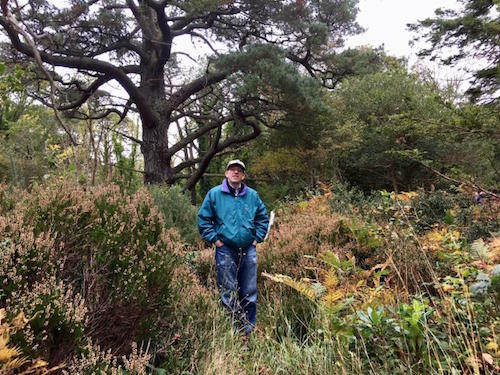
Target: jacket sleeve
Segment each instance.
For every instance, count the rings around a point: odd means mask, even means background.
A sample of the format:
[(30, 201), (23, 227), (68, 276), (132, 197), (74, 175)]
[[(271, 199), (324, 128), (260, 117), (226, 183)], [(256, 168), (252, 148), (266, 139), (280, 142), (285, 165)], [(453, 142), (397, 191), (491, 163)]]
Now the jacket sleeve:
[(255, 238), (259, 243), (264, 240), (268, 230), (268, 226), (269, 222), (267, 210), (264, 204), (257, 194), (257, 208), (254, 220), (254, 225), (256, 229), (256, 233)]
[(207, 193), (200, 209), (198, 213), (197, 219), (198, 227), (199, 232), (205, 241), (212, 243), (217, 242), (217, 234), (215, 231), (215, 223), (214, 225), (215, 218), (215, 214), (211, 200), (210, 193)]

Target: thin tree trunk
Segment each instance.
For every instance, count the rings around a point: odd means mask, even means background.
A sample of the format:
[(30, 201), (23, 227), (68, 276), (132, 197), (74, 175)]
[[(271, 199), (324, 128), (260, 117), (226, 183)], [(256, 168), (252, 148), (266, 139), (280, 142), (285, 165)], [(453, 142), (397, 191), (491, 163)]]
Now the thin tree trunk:
[(399, 187), (397, 181), (396, 175), (396, 171), (393, 163), (391, 163), (391, 180), (393, 187), (393, 191), (397, 193), (399, 193)]
[(92, 127), (92, 121), (88, 119), (87, 124), (87, 125), (89, 133), (89, 143), (91, 148), (92, 156), (91, 177), (91, 185), (95, 187), (96, 173), (98, 164), (98, 160), (97, 149), (95, 142), (94, 135)]

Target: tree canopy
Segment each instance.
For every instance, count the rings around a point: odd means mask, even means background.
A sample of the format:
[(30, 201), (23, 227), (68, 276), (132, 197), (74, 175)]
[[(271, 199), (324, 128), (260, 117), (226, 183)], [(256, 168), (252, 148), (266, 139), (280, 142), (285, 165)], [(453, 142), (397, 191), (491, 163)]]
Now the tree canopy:
[(295, 196), (304, 190), (317, 188), (319, 181), (342, 181), (366, 192), (383, 189), (391, 191), (411, 191), (420, 188), (445, 188), (449, 182), (442, 175), (463, 181), (475, 181), (482, 186), (496, 186), (498, 182), (498, 112), (494, 106), (465, 103), (458, 100), (459, 106), (455, 101), (457, 97), (446, 89), (441, 89), (433, 80), (415, 73), (409, 73), (405, 65), (398, 61), (389, 59), (379, 71), (350, 77), (342, 81), (340, 87), (327, 95), (329, 111), (325, 116), (317, 117), (315, 122), (304, 127), (287, 126), (283, 128), (264, 132), (263, 142), (255, 142), (246, 148), (245, 158), (252, 167), (252, 174), (259, 182), (259, 188), (265, 199), (277, 201), (285, 196)]
[(416, 24), (409, 25), (411, 29), (420, 33), (419, 39), (423, 39), (430, 43), (429, 47), (422, 50), (420, 55), (425, 56), (440, 57), (441, 61), (449, 65), (470, 57), (477, 61), (472, 67), (474, 74), (473, 86), (467, 91), (473, 100), (478, 100), (498, 102), (500, 86), (500, 2), (496, 0), (461, 0), (463, 7), (460, 11), (445, 9), (436, 9), (436, 17), (423, 20)]
[[(257, 137), (264, 126), (278, 127), (285, 115), (321, 112), (320, 86), (335, 87), (342, 78), (367, 66), (352, 63), (359, 52), (353, 51), (338, 52), (346, 36), (360, 32), (360, 26), (356, 22), (357, 0), (305, 1), (238, 1), (216, 0), (179, 1), (153, 0), (71, 0), (61, 3), (44, 0), (17, 2), (3, 0), (0, 24), (11, 43), (2, 51), (6, 58), (19, 62), (39, 62), (35, 68), (39, 79), (49, 81), (50, 85), (41, 85), (34, 95), (44, 103), (77, 118), (101, 118), (116, 112), (122, 120), (131, 111), (138, 112), (142, 125), (142, 139), (129, 138), (139, 143), (144, 157), (145, 183), (165, 182), (171, 185), (184, 178), (186, 189), (192, 189), (214, 157)], [(109, 82), (117, 82), (126, 94), (123, 99), (105, 88)], [(360, 51), (361, 60), (369, 63), (376, 60), (377, 52)], [(100, 103), (96, 112), (90, 114), (84, 105), (91, 97)], [(194, 65), (195, 74), (185, 74), (181, 63), (188, 60)], [(203, 58), (194, 54), (196, 49), (208, 51)], [(204, 136), (204, 149), (199, 148), (198, 139)], [(175, 161), (178, 155), (184, 155), (181, 162)]]

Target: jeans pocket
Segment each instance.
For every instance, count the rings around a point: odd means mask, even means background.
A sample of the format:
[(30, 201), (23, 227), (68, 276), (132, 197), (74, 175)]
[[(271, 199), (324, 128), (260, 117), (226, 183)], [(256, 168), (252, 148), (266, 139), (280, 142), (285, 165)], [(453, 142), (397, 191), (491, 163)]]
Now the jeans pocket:
[(224, 245), (220, 247), (216, 247), (215, 256), (216, 266), (219, 267), (225, 267), (229, 266), (233, 263), (233, 259), (230, 252), (231, 250), (224, 243)]

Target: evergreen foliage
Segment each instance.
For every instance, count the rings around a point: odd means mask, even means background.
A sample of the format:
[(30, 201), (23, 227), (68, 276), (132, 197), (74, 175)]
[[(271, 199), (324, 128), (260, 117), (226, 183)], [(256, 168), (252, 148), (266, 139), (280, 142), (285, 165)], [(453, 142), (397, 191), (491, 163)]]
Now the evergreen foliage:
[[(40, 55), (36, 65), (37, 77), (52, 77), (50, 87), (41, 87), (32, 94), (44, 103), (79, 119), (100, 119), (117, 112), (122, 120), (131, 109), (137, 111), (141, 117), (142, 137), (139, 141), (144, 159), (144, 180), (148, 183), (166, 182), (169, 186), (184, 180), (184, 189), (192, 191), (214, 157), (257, 138), (265, 126), (277, 126), (288, 111), (313, 113), (319, 109), (319, 84), (333, 88), (343, 78), (362, 66), (351, 68), (354, 53), (340, 54), (344, 39), (362, 30), (355, 21), (358, 0), (324, 1), (180, 1), (171, 2), (149, 1), (127, 1), (125, 5), (107, 1), (99, 2), (70, 1), (63, 4), (42, 0), (18, 6), (10, 2), (3, 3), (0, 24), (11, 42), (4, 50), (5, 57), (18, 61), (20, 55), (29, 57)], [(200, 58), (192, 58), (188, 49), (177, 51), (171, 47), (183, 45), (185, 38), (196, 40), (195, 48), (208, 51)], [(116, 81), (128, 96), (123, 99), (104, 91), (105, 84)], [(203, 135), (207, 143), (204, 155), (189, 153)], [(195, 65), (195, 75), (186, 75), (182, 63), (186, 55)], [(49, 73), (55, 67), (71, 68), (69, 76)], [(174, 141), (169, 133), (175, 125), (181, 137)], [(101, 105), (96, 108), (84, 105), (96, 98)], [(183, 152), (183, 163), (174, 163)], [(44, 35), (38, 39), (28, 35)]]
[(498, 38), (500, 31), (500, 3), (495, 0), (463, 0), (461, 9), (457, 11), (448, 9), (436, 9), (434, 18), (428, 18), (410, 26), (410, 28), (421, 35), (416, 39), (423, 39), (431, 45), (419, 53), (424, 56), (440, 57), (442, 62), (449, 65), (459, 61), (472, 58), (478, 62), (481, 68), (473, 68), (475, 79), (472, 86), (468, 91), (473, 101), (480, 100), (488, 102), (498, 102), (498, 92), (500, 88), (500, 45)]
[(387, 64), (378, 71), (345, 79), (335, 91), (327, 94), (328, 110), (312, 116), (288, 116), (284, 127), (264, 133), (260, 143), (254, 143), (246, 151), (252, 175), (257, 181), (269, 203), (286, 196), (293, 196), (317, 187), (318, 181), (344, 181), (369, 194), (372, 190), (409, 191), (421, 187), (447, 187), (450, 182), (436, 175), (435, 170), (462, 181), (475, 181), (480, 185), (494, 187), (498, 184), (499, 176), (497, 167), (499, 155), (498, 118), (495, 107), (454, 102), (432, 81), (424, 78), (415, 73), (409, 73), (401, 62), (388, 60)]

